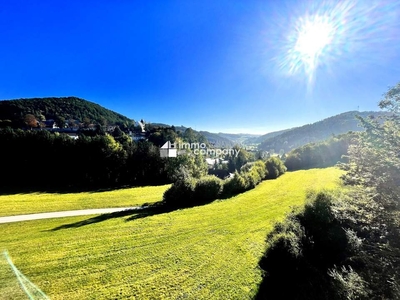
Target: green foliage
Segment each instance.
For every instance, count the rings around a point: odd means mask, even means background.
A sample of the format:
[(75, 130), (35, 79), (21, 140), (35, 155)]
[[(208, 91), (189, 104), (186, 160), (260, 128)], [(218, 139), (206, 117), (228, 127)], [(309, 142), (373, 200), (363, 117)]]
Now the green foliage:
[[(259, 291), (258, 298), (307, 299), (400, 299), (400, 214), (399, 204), (400, 184), (400, 83), (386, 93), (379, 106), (390, 113), (379, 119), (371, 118), (359, 118), (365, 131), (357, 135), (354, 143), (349, 146), (348, 155), (348, 163), (341, 165), (347, 172), (342, 178), (344, 183), (351, 186), (346, 195), (334, 196), (324, 193), (315, 194), (302, 212), (293, 213), (287, 220), (285, 225), (277, 226), (274, 232), (267, 240), (271, 246), (266, 255), (259, 264), (267, 273)], [(282, 282), (292, 288), (284, 290)], [(310, 147), (303, 147), (304, 152), (310, 151)]]
[(206, 138), (201, 134), (200, 133), (195, 131), (191, 128), (187, 128), (184, 132), (182, 136), (184, 140), (185, 141), (189, 143), (203, 143), (207, 144), (208, 142)]
[(179, 136), (176, 132), (172, 127), (168, 128), (158, 127), (154, 127), (149, 130), (146, 133), (148, 140), (160, 147), (166, 143), (168, 141), (173, 142), (177, 141), (177, 140)]
[[(63, 133), (55, 133), (45, 130), (14, 130), (10, 128), (0, 128), (0, 142), (3, 146), (0, 150), (0, 162), (3, 166), (0, 175), (0, 190), (17, 188), (42, 190), (51, 189), (91, 188), (131, 185), (164, 184), (176, 180), (183, 172), (195, 178), (199, 178), (208, 174), (208, 166), (203, 156), (190, 153), (180, 155), (176, 158), (161, 159), (158, 146), (149, 141), (143, 140), (136, 142), (117, 126), (111, 134), (105, 133), (99, 124), (96, 130), (81, 130), (78, 139), (72, 139)], [(45, 180), (40, 176), (23, 176), (21, 170), (40, 165), (41, 170), (52, 173), (55, 168), (62, 171), (56, 176), (46, 176)], [(14, 164), (8, 164), (10, 160)]]
[(56, 115), (55, 117), (54, 115), (54, 120), (57, 126), (62, 129), (65, 128), (66, 119), (62, 116), (60, 116)]
[(288, 130), (285, 131), (277, 135), (270, 137), (262, 142), (259, 147), (259, 149), (267, 151), (271, 149), (279, 150), (283, 149), (286, 153), (294, 149), (310, 143), (314, 143), (323, 141), (329, 138), (333, 135), (338, 135), (343, 134), (349, 131), (359, 131), (364, 130), (358, 126), (358, 121), (356, 118), (357, 114), (359, 116), (365, 117), (371, 114), (375, 116), (385, 115), (385, 113), (379, 112), (363, 112), (351, 111), (334, 116), (315, 123), (306, 125)]
[(3, 120), (7, 119), (12, 121), (13, 127), (20, 128), (23, 124), (22, 122), (25, 115), (30, 114), (37, 118), (45, 117), (48, 120), (53, 118), (61, 129), (65, 125), (59, 126), (62, 124), (62, 120), (78, 120), (82, 123), (85, 118), (90, 122), (102, 125), (106, 123), (110, 125), (115, 124), (133, 124), (133, 121), (122, 115), (102, 107), (100, 105), (75, 97), (62, 97), (58, 98), (55, 97), (51, 98), (37, 98), (0, 101), (0, 120)]
[(259, 160), (251, 163), (247, 163), (241, 168), (240, 172), (235, 171), (234, 175), (232, 178), (225, 180), (223, 190), (223, 197), (230, 197), (239, 193), (241, 193), (253, 188), (266, 178), (267, 173), (266, 166), (264, 162)]
[(219, 198), (227, 198), (254, 188), (257, 185), (266, 178), (266, 164), (262, 161), (258, 161), (253, 163), (249, 163), (242, 167), (241, 172), (235, 172), (233, 177), (224, 181), (214, 176), (204, 176), (196, 178), (190, 176), (190, 173), (185, 170), (182, 175), (177, 177), (178, 179), (164, 195), (164, 205), (171, 207), (185, 207), (207, 203), (208, 203)]
[(171, 188), (164, 193), (163, 202), (164, 206), (171, 208), (181, 208), (204, 204), (208, 203), (217, 199), (220, 195), (223, 187), (222, 180), (214, 176), (205, 176), (198, 179), (188, 176), (183, 178), (179, 178), (171, 187)]
[(288, 153), (285, 159), (285, 165), (289, 171), (312, 168), (333, 166), (339, 162), (344, 162), (347, 160), (343, 156), (347, 155), (348, 148), (358, 136), (358, 133), (350, 132), (349, 133), (332, 137), (325, 141), (320, 143), (311, 143), (295, 149)]
[[(307, 203), (303, 211), (293, 211), (283, 223), (278, 223), (272, 233), (268, 235), (267, 240), (269, 247), (265, 255), (260, 262), (260, 267), (265, 270), (266, 275), (257, 295), (257, 299), (359, 299), (367, 295), (368, 291), (359, 275), (350, 268), (351, 273), (338, 273), (336, 266), (348, 264), (347, 258), (351, 255), (354, 248), (349, 241), (346, 231), (342, 228), (342, 224), (335, 214), (335, 210), (333, 205), (334, 199), (332, 194), (325, 192), (309, 193)], [(344, 281), (338, 282), (342, 274)], [(349, 295), (353, 298), (345, 298)]]
[(330, 270), (329, 269), (328, 275), (332, 277), (333, 281), (332, 284), (337, 295), (337, 298), (342, 299), (368, 299), (369, 293), (366, 282), (362, 279), (360, 275), (353, 270), (350, 265), (347, 269), (344, 265), (342, 268), (337, 270), (337, 266)]
[(194, 201), (194, 197), (197, 180), (189, 176), (188, 177), (180, 178), (164, 193), (163, 198), (163, 202), (165, 206), (172, 208), (185, 207), (189, 207), (195, 205)]
[[(82, 134), (75, 140), (62, 133), (55, 134), (45, 130), (24, 131), (7, 128), (0, 130), (0, 143), (4, 146), (0, 147), (0, 161), (2, 168), (0, 175), (0, 190), (17, 189), (55, 190), (81, 188), (86, 189), (137, 184), (164, 183), (168, 182), (164, 161), (160, 158), (159, 148), (146, 141), (134, 142), (125, 133), (119, 132), (114, 133), (116, 137), (106, 134), (101, 135), (95, 134), (93, 136)], [(195, 169), (199, 173), (202, 164), (198, 163)], [(52, 175), (57, 170), (63, 170), (57, 172), (57, 176)], [(24, 170), (34, 170), (29, 172)]]
[(11, 127), (12, 125), (12, 121), (10, 120), (0, 120), (0, 128), (4, 128)]
[(179, 155), (175, 158), (170, 158), (164, 159), (166, 172), (168, 177), (171, 182), (175, 182), (179, 178), (183, 176), (189, 176), (195, 178), (200, 178), (207, 175), (208, 169), (207, 163), (202, 155), (194, 155), (190, 153), (184, 153)]
[(206, 131), (200, 131), (199, 133), (204, 136), (211, 145), (216, 148), (231, 148), (236, 144), (229, 139), (220, 135), (220, 134), (211, 133)]
[(400, 190), (400, 113), (399, 109), (400, 103), (400, 83), (394, 87), (390, 88), (379, 104), (380, 108), (387, 110), (389, 114), (382, 118), (359, 118), (366, 131), (360, 134), (356, 144), (349, 147), (349, 162), (341, 166), (348, 172), (342, 178), (344, 183), (353, 186), (353, 201), (349, 201), (352, 205), (342, 210), (342, 214), (354, 231), (364, 238), (362, 249), (365, 253), (359, 256), (359, 260), (363, 261), (365, 270), (364, 277), (371, 287), (375, 298), (396, 299), (400, 297), (400, 206), (399, 198)]
[(249, 189), (253, 188), (259, 183), (266, 178), (267, 173), (266, 169), (266, 165), (262, 160), (261, 162), (260, 160), (253, 163), (249, 171), (241, 173), (245, 176), (247, 183), (246, 181), (247, 189)]
[(273, 157), (268, 158), (265, 164), (267, 172), (266, 173), (266, 178), (269, 179), (275, 179), (286, 172), (286, 168), (282, 161), (279, 158), (275, 156)]
[(236, 154), (237, 152), (235, 151), (239, 151), (237, 155), (229, 155), (225, 158), (228, 160), (228, 171), (232, 173), (241, 169), (241, 167), (245, 165), (247, 162), (252, 161), (254, 160), (252, 154), (244, 149), (239, 147), (240, 146), (235, 146), (231, 149), (234, 149)]
[(223, 187), (223, 195), (226, 197), (232, 196), (243, 192), (247, 190), (247, 185), (246, 180), (240, 173), (236, 171), (233, 176), (232, 178), (225, 180)]
[(217, 199), (220, 197), (223, 187), (223, 181), (215, 176), (208, 175), (208, 176), (201, 177), (201, 178), (197, 180), (195, 189), (194, 194), (194, 200), (196, 204), (208, 203)]

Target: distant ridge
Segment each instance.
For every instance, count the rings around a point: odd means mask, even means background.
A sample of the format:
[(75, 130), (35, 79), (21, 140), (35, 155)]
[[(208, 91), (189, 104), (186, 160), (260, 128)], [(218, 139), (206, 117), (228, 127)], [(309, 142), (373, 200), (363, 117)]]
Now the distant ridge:
[(64, 117), (66, 120), (71, 119), (83, 121), (84, 118), (88, 118), (90, 122), (99, 124), (106, 123), (110, 125), (123, 124), (129, 125), (134, 123), (134, 121), (120, 114), (105, 108), (95, 103), (76, 97), (48, 97), (44, 98), (28, 98), (9, 100), (0, 100), (0, 120), (10, 120), (14, 126), (20, 125), (23, 120), (25, 115), (30, 114), (34, 115), (37, 118), (43, 117), (47, 119), (54, 119), (58, 117)]
[(205, 131), (200, 131), (199, 133), (206, 137), (206, 138), (214, 147), (218, 147), (227, 148), (232, 147), (236, 144), (233, 141), (220, 135), (221, 134), (212, 133)]
[(334, 135), (342, 134), (351, 131), (361, 131), (364, 129), (358, 126), (359, 122), (356, 118), (356, 115), (363, 117), (371, 116), (377, 117), (387, 114), (383, 112), (366, 111), (368, 112), (349, 111), (341, 114), (330, 117), (320, 121), (291, 129), (283, 131), (283, 133), (270, 137), (265, 140), (259, 145), (259, 149), (266, 151), (270, 151), (272, 149), (277, 152), (281, 150), (286, 152), (309, 143), (322, 141)]
[(234, 134), (228, 133), (223, 133), (221, 132), (217, 134), (220, 136), (226, 138), (230, 140), (235, 144), (241, 144), (245, 145), (248, 144), (252, 144), (254, 143), (253, 140), (259, 138), (260, 135), (243, 133)]
[[(119, 125), (130, 129), (135, 124), (134, 120), (130, 119), (123, 115), (103, 107), (98, 104), (76, 97), (60, 97), (28, 98), (9, 100), (0, 100), (0, 127), (5, 127), (10, 126), (16, 128), (22, 128), (27, 125), (24, 122), (25, 116), (29, 114), (33, 115), (39, 120), (59, 119), (62, 118), (66, 121), (73, 120), (77, 122), (89, 121), (93, 124), (108, 125)], [(217, 133), (213, 133), (206, 131), (195, 131), (202, 135), (212, 144), (216, 147), (231, 147), (237, 144), (245, 145), (257, 145), (260, 150), (268, 151), (273, 150), (277, 152), (282, 150), (286, 152), (311, 142), (320, 142), (334, 135), (338, 135), (351, 131), (359, 131), (363, 130), (358, 124), (357, 115), (364, 117), (371, 115), (375, 117), (387, 114), (383, 112), (377, 112), (371, 111), (367, 112), (349, 111), (317, 122), (299, 127), (272, 132), (264, 135)], [(171, 127), (171, 125), (160, 123), (149, 123), (149, 127)], [(175, 130), (183, 132), (189, 127), (182, 126), (174, 126)]]
[(259, 144), (268, 139), (279, 135), (287, 131), (292, 130), (290, 129), (284, 129), (286, 130), (281, 130), (272, 132), (256, 137), (251, 137), (245, 140), (244, 143), (247, 144)]

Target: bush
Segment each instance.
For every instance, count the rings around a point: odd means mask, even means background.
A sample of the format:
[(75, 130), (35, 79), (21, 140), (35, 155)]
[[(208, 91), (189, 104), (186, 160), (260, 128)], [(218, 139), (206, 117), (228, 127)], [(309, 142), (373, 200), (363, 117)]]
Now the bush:
[(287, 169), (286, 168), (282, 161), (277, 157), (272, 157), (268, 159), (265, 164), (266, 166), (266, 178), (269, 179), (275, 179), (279, 177), (281, 175), (285, 173)]
[(240, 172), (242, 173), (250, 171), (251, 167), (252, 168), (254, 164), (254, 162), (248, 162), (240, 168)]
[(223, 197), (229, 197), (241, 193), (253, 188), (263, 180), (266, 176), (266, 167), (264, 161), (258, 161), (246, 164), (241, 168), (241, 172), (235, 172), (234, 177), (225, 181), (223, 189)]
[(254, 188), (257, 185), (266, 177), (266, 166), (264, 162), (262, 161), (257, 161), (253, 163), (252, 164), (250, 168), (247, 167), (243, 170), (247, 170), (248, 171), (242, 172), (243, 179), (244, 177), (246, 184), (246, 190)]
[(236, 171), (234, 174), (233, 178), (228, 179), (224, 181), (223, 188), (223, 195), (224, 197), (228, 197), (241, 193), (245, 191), (247, 187), (245, 178), (238, 172)]
[(223, 189), (223, 181), (215, 176), (205, 176), (197, 180), (194, 192), (193, 199), (194, 203), (197, 204), (208, 203), (216, 199), (220, 196)]
[(257, 180), (257, 184), (266, 178), (266, 177), (268, 173), (266, 168), (266, 164), (263, 161), (259, 160), (254, 163), (252, 169), (251, 167), (251, 172), (256, 172), (258, 175)]
[(220, 195), (223, 188), (223, 181), (215, 176), (205, 176), (198, 179), (190, 177), (186, 177), (178, 179), (164, 194), (163, 201), (165, 205), (171, 208), (181, 208), (194, 206), (196, 205), (208, 203), (218, 198)]
[(339, 271), (336, 267), (329, 271), (328, 273), (333, 279), (333, 285), (337, 294), (338, 294), (340, 298), (345, 299), (362, 299), (367, 297), (370, 293), (366, 286), (366, 282), (361, 278), (359, 274), (352, 269), (350, 265), (348, 270), (347, 268), (343, 266)]
[(245, 190), (254, 189), (258, 182), (258, 177), (257, 173), (253, 172), (246, 172), (245, 174), (244, 172), (242, 176), (245, 181)]
[[(357, 296), (365, 295), (362, 283), (355, 273), (348, 277), (342, 289), (338, 289), (337, 281), (339, 277), (333, 270), (338, 266), (342, 266), (348, 263), (347, 259), (351, 251), (349, 245), (346, 232), (335, 215), (333, 205), (333, 196), (325, 192), (308, 194), (308, 202), (305, 207), (304, 211), (298, 212), (293, 211), (285, 221), (276, 225), (273, 232), (267, 238), (269, 248), (259, 264), (266, 274), (260, 286), (256, 299), (347, 299), (340, 295), (345, 287), (353, 285), (352, 291), (348, 293)], [(348, 299), (359, 299), (356, 297)]]
[(302, 167), (302, 161), (299, 154), (297, 153), (289, 153), (286, 158), (285, 163), (285, 165), (289, 171), (300, 170)]
[(185, 207), (189, 206), (193, 201), (193, 197), (196, 185), (196, 179), (189, 177), (185, 177), (177, 180), (168, 190), (164, 192), (163, 199), (163, 203), (167, 206), (173, 208)]
[[(268, 176), (266, 164), (262, 160), (251, 163), (248, 163), (243, 166), (240, 173), (236, 171), (233, 177), (224, 181), (212, 175), (204, 176), (199, 179), (194, 179), (186, 172), (182, 172), (177, 181), (173, 184), (171, 188), (164, 193), (163, 201), (166, 206), (174, 208), (180, 208), (193, 206), (208, 203), (220, 197), (230, 197), (253, 188)], [(279, 159), (272, 159), (270, 164), (276, 166), (275, 168), (280, 176), (280, 173), (284, 167), (282, 163)]]

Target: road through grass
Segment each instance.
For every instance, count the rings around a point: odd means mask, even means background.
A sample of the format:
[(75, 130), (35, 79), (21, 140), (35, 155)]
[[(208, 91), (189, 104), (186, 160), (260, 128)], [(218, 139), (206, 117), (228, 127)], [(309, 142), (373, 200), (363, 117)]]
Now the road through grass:
[[(340, 171), (333, 168), (286, 173), (276, 180), (264, 181), (254, 189), (227, 200), (216, 201), (208, 205), (134, 219), (130, 216), (110, 219), (97, 223), (53, 231), (55, 227), (84, 220), (90, 217), (79, 217), (5, 224), (0, 225), (0, 249), (7, 249), (17, 268), (52, 299), (250, 299), (256, 292), (262, 276), (257, 264), (265, 249), (265, 238), (275, 222), (283, 219), (291, 206), (304, 204), (307, 189), (337, 188)], [(0, 299), (9, 299), (18, 294), (15, 281), (6, 265), (0, 260)]]
[(114, 207), (118, 207), (137, 206), (146, 203), (152, 203), (161, 201), (164, 191), (168, 189), (170, 185), (165, 185), (161, 186), (156, 186), (140, 187), (99, 192), (63, 193), (36, 193), (9, 195), (0, 195), (0, 216), (8, 216), (21, 214), (25, 214), (60, 211), (71, 210), (88, 209)]

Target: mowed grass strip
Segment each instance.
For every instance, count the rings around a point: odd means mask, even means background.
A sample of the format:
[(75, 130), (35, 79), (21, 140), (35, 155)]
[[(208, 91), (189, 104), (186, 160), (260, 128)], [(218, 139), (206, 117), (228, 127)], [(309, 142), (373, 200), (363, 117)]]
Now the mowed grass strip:
[(13, 215), (60, 211), (99, 208), (116, 207), (137, 206), (146, 203), (154, 203), (162, 200), (164, 191), (168, 189), (171, 185), (163, 185), (161, 186), (155, 186), (139, 187), (99, 192), (63, 193), (35, 193), (8, 195), (0, 195), (0, 216), (9, 216)]
[[(55, 227), (68, 223), (78, 222), (89, 218), (80, 217), (13, 223), (0, 225), (0, 249), (7, 249), (17, 267), (52, 299), (250, 299), (256, 292), (262, 276), (257, 264), (264, 251), (266, 234), (271, 231), (275, 222), (283, 219), (291, 206), (302, 205), (305, 200), (306, 191), (310, 189), (333, 189), (338, 188), (341, 171), (334, 168), (289, 172), (276, 180), (264, 181), (254, 189), (227, 200), (217, 201), (207, 205), (128, 221), (129, 217), (110, 219), (103, 222), (80, 227), (51, 231)], [(0, 282), (5, 282), (0, 288), (0, 299), (7, 299), (13, 283), (8, 271), (4, 270), (0, 272)]]

